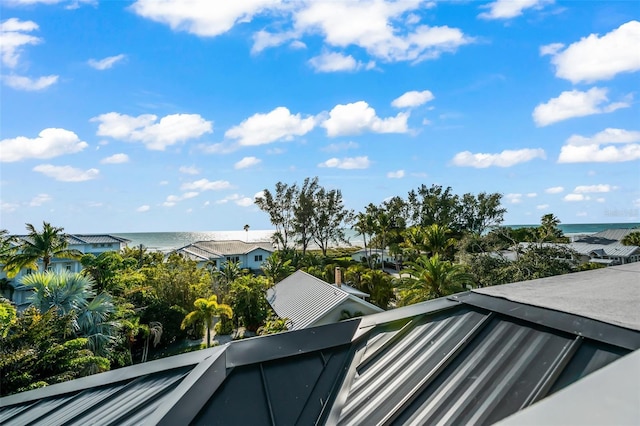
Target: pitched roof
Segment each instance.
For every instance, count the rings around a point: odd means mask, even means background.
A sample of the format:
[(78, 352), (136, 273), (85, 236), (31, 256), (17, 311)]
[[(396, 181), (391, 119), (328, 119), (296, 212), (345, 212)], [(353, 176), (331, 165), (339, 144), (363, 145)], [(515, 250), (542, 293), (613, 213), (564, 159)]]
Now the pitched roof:
[(281, 318), (288, 318), (291, 322), (290, 330), (304, 329), (329, 312), (341, 303), (349, 298), (349, 293), (301, 270), (299, 270), (275, 285), (267, 291), (267, 299), (274, 310)]
[[(131, 241), (124, 238), (111, 235), (107, 234), (66, 234), (67, 243), (70, 245), (95, 244), (111, 244), (115, 243), (122, 244), (127, 244)], [(15, 238), (31, 242), (31, 240), (28, 235), (16, 235)]]
[(212, 241), (199, 241), (177, 249), (175, 252), (183, 254), (194, 260), (199, 260), (218, 259), (230, 255), (238, 255), (247, 254), (257, 249), (261, 249), (271, 253), (275, 250), (271, 242), (245, 242), (237, 240)]
[(622, 229), (610, 229), (582, 237), (576, 240), (576, 242), (582, 242), (596, 244), (609, 244), (620, 241), (629, 234), (633, 232), (640, 232), (640, 228), (624, 228)]
[[(237, 341), (218, 347), (116, 370), (0, 399), (0, 424), (39, 424), (55, 425), (70, 422), (104, 424), (328, 424), (349, 425), (391, 423), (400, 424), (414, 423), (492, 424), (540, 401), (550, 402), (564, 390), (572, 390), (574, 382), (588, 388), (582, 391), (601, 395), (599, 385), (582, 379), (601, 369), (609, 388), (608, 398), (598, 398), (605, 423), (640, 424), (640, 413), (636, 410), (607, 414), (608, 410), (617, 409), (618, 394), (636, 401), (640, 386), (634, 374), (609, 376), (607, 367), (639, 359), (640, 331), (612, 323), (610, 315), (595, 319), (546, 307), (553, 291), (568, 284), (561, 280), (554, 286), (546, 285), (546, 300), (529, 302), (521, 285), (503, 285), (499, 296), (473, 291), (334, 324)], [(637, 282), (640, 263), (574, 274), (581, 281), (603, 281), (609, 293)], [(601, 299), (601, 293), (585, 292), (581, 304)], [(630, 303), (640, 306), (640, 293), (629, 293)], [(560, 417), (549, 416), (544, 423), (560, 423)], [(619, 307), (605, 303), (602, 310), (615, 310)], [(624, 387), (611, 382), (615, 380), (625, 380)], [(508, 299), (522, 296), (523, 303)]]

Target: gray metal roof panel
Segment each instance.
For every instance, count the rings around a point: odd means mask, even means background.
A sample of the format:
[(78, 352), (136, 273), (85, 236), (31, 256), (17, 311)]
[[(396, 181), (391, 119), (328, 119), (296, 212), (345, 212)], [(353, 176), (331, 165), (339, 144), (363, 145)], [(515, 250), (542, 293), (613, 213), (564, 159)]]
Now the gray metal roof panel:
[(288, 318), (291, 322), (290, 330), (297, 330), (307, 327), (325, 315), (342, 302), (349, 298), (349, 294), (336, 286), (329, 284), (303, 271), (299, 270), (267, 290), (267, 300), (280, 318)]

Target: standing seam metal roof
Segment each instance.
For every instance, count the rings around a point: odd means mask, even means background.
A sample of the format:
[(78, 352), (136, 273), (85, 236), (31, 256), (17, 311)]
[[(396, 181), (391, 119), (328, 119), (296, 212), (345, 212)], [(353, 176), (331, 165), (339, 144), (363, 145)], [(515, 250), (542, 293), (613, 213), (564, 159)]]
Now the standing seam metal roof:
[[(565, 388), (607, 365), (616, 365), (619, 359), (640, 348), (640, 331), (599, 320), (474, 292), (466, 293), (334, 324), (233, 342), (224, 346), (154, 361), (0, 399), (0, 424), (41, 424), (86, 423), (87, 419), (96, 424), (240, 424), (244, 425), (281, 424), (493, 424)], [(638, 284), (633, 269), (615, 276)], [(640, 304), (640, 293), (632, 294), (630, 303)], [(635, 389), (640, 393), (636, 377), (627, 376), (629, 381), (635, 381)], [(633, 417), (627, 423), (638, 424), (640, 417)], [(633, 395), (609, 396), (633, 399)]]

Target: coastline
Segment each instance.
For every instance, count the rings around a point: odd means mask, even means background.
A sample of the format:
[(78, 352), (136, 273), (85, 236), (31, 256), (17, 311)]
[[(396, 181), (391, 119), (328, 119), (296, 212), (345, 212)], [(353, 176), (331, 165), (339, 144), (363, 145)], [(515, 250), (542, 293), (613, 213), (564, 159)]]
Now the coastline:
[[(234, 231), (213, 231), (159, 232), (119, 233), (110, 234), (130, 240), (129, 247), (135, 247), (141, 244), (150, 250), (156, 250), (166, 252), (180, 248), (198, 241), (217, 240), (237, 240), (245, 242), (262, 242), (271, 240), (274, 230), (251, 230), (247, 231), (242, 230)], [(560, 224), (559, 227), (566, 236), (588, 235), (610, 229), (640, 228), (640, 223), (602, 223), (598, 224)], [(363, 238), (350, 228), (346, 232), (351, 247), (363, 247)], [(524, 227), (537, 227), (539, 224), (527, 225), (519, 225), (504, 225), (502, 226), (516, 229)]]

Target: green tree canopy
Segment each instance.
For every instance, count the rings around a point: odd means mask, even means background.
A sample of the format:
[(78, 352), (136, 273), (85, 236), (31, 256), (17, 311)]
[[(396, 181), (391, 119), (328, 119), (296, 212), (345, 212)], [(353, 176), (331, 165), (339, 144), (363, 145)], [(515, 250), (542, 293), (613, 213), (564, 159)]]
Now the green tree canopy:
[(32, 224), (25, 224), (28, 232), (22, 243), (18, 246), (18, 252), (14, 255), (10, 257), (4, 267), (4, 269), (9, 277), (14, 277), (21, 269), (26, 268), (34, 270), (38, 269), (38, 261), (42, 262), (43, 270), (47, 270), (53, 258), (62, 258), (78, 260), (82, 257), (82, 253), (77, 250), (69, 249), (66, 235), (63, 233), (64, 229), (60, 227), (55, 227), (44, 221), (42, 231), (38, 231)]
[(409, 277), (403, 277), (400, 287), (400, 296), (402, 304), (406, 305), (450, 295), (459, 292), (463, 291), (469, 286), (473, 284), (473, 277), (465, 270), (464, 266), (440, 259), (438, 254), (428, 257), (424, 255), (420, 256), (415, 262), (409, 262), (407, 268), (401, 272)]
[(211, 330), (214, 326), (214, 319), (224, 315), (226, 318), (230, 318), (234, 315), (232, 309), (229, 305), (223, 304), (218, 304), (216, 295), (213, 295), (208, 298), (200, 298), (195, 301), (194, 304), (195, 309), (185, 316), (181, 326), (184, 329), (200, 322), (205, 324), (207, 331), (207, 347), (210, 347), (211, 335)]

